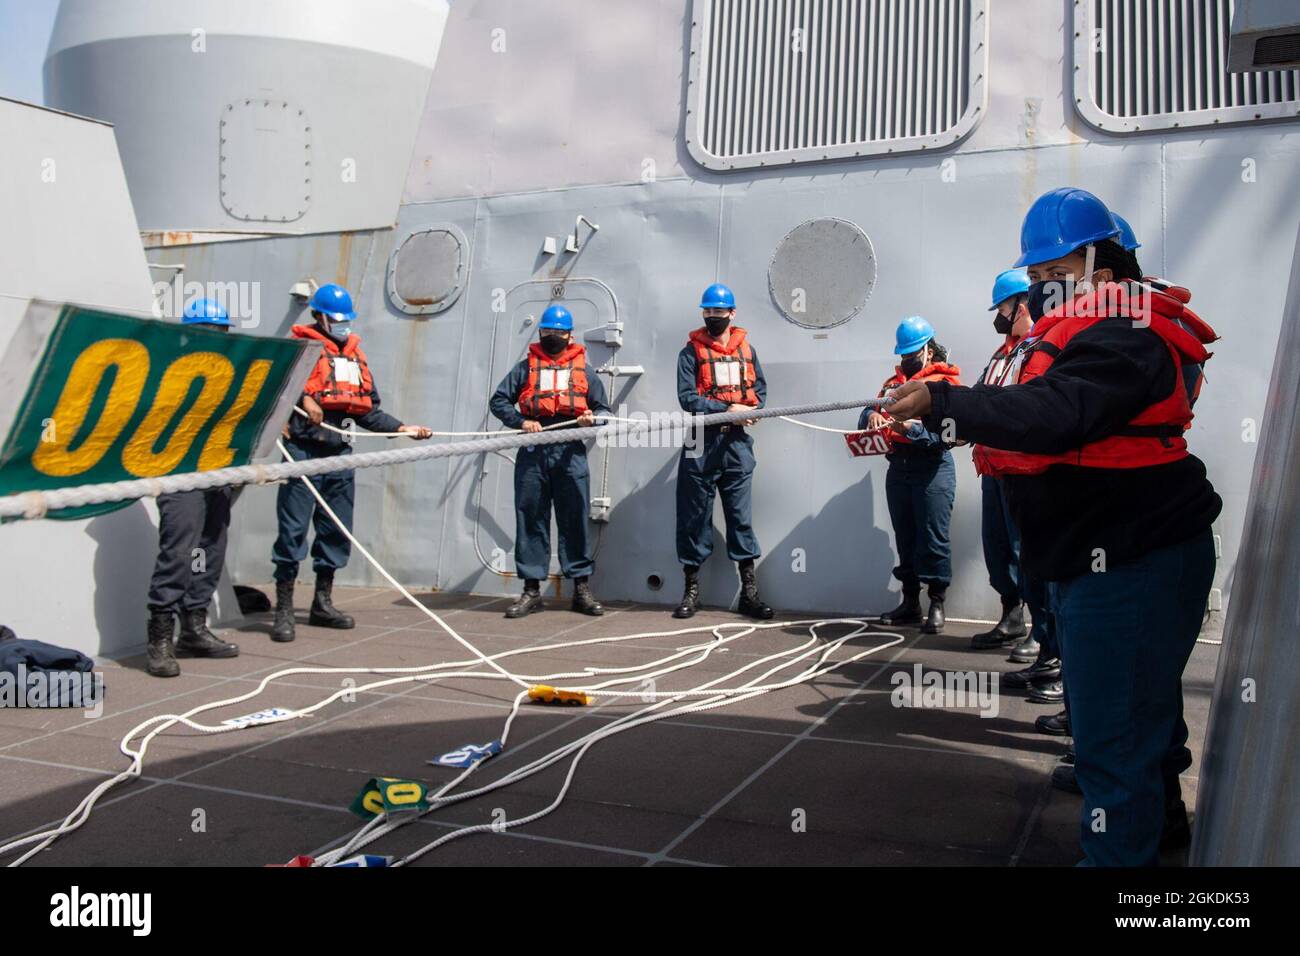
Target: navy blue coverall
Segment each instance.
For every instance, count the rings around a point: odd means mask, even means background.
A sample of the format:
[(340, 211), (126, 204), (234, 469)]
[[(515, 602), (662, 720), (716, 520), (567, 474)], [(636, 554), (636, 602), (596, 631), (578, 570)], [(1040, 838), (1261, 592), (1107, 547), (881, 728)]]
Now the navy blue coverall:
[[(1080, 832), (1087, 863), (1098, 865), (1155, 866), (1167, 803), (1180, 799), (1179, 774), (1191, 765), (1182, 706), (1181, 675), (1199, 634), (1215, 567), (1211, 525), (1223, 506), (1200, 460), (1191, 456), (1149, 467), (1104, 469), (1058, 464), (1037, 475), (1011, 475), (1001, 479), (1020, 537), (1022, 566), (1048, 583), (1048, 602), (1060, 645), (1076, 754), (1076, 777), (1084, 796)], [(1098, 323), (1072, 336), (1046, 373), (1024, 384), (1006, 387), (929, 385), (932, 403), (927, 426), (951, 419), (958, 438), (1032, 454), (1061, 454), (1117, 432), (1175, 387), (1175, 370), (1167, 348), (1155, 332), (1118, 318)]]
[[(548, 576), (551, 556), (549, 535), (553, 506), (558, 534), (558, 553), (562, 574), (568, 578), (587, 578), (593, 571), (593, 557), (588, 525), (589, 475), (586, 444), (578, 441), (521, 447), (516, 454), (514, 476), (516, 523), (515, 561), (517, 577), (527, 580), (542, 580)], [(516, 404), (528, 381), (529, 369), (526, 357), (504, 377), (490, 400), (490, 412), (508, 428), (520, 429), (525, 419)], [(610, 413), (606, 392), (597, 374), (587, 371), (587, 406), (593, 413)], [(543, 427), (574, 419), (574, 415), (537, 419)]]
[[(999, 595), (1004, 607), (1013, 607), (1023, 601), (1029, 608), (1032, 621), (1030, 637), (1040, 645), (1040, 660), (1059, 659), (1059, 652), (1046, 605), (1047, 589), (1044, 582), (1025, 572), (1020, 560), (1019, 532), (1011, 516), (1004, 492), (998, 478), (985, 474), (981, 479), (982, 507), (982, 547), (990, 584)], [(1022, 350), (1023, 339), (1004, 357), (1002, 347), (996, 352), (981, 376), (981, 382), (994, 387), (1008, 383), (990, 381), (1005, 374), (1005, 363)]]
[[(325, 512), (318, 507), (315, 499), (299, 479), (292, 479), (279, 485), (276, 508), (278, 533), (272, 552), (276, 582), (290, 582), (296, 579), (300, 562), (307, 557), (307, 534), (309, 525), (314, 526), (315, 536), (311, 549), (314, 571), (335, 570), (345, 567), (350, 557), (351, 543)], [(351, 446), (344, 436), (315, 425), (296, 413), (289, 417), (290, 438), (283, 443), (294, 461), (351, 454)], [(351, 469), (314, 476), (309, 479), (346, 526), (352, 528), (355, 493), (355, 473)], [(325, 410), (324, 421), (341, 429), (349, 419), (368, 431), (395, 432), (403, 426), (401, 421), (381, 410), (378, 389), (371, 392), (372, 410), (363, 416), (349, 416), (341, 412)]]
[(207, 608), (218, 583), (224, 562), (234, 489), (228, 487), (163, 494), (157, 500), (159, 515), (159, 550), (147, 600), (150, 608), (161, 611), (183, 611)]
[[(716, 490), (723, 507), (728, 557), (735, 562), (759, 558), (761, 551), (751, 523), (752, 477), (756, 465), (752, 438), (740, 424), (704, 427), (698, 448), (683, 447), (679, 460), (676, 488), (676, 545), (679, 561), (684, 566), (699, 567), (709, 558), (713, 548), (713, 504)], [(684, 411), (695, 414), (727, 412), (728, 404), (699, 394), (697, 388), (697, 363), (694, 346), (689, 343), (679, 352), (677, 382), (679, 404)], [(766, 382), (757, 354), (751, 347), (755, 379), (754, 389), (760, 409), (766, 401)]]
[[(904, 593), (917, 594), (923, 582), (941, 595), (951, 582), (951, 549), (949, 533), (956, 484), (954, 460), (940, 435), (918, 423), (911, 426), (907, 434), (910, 444), (895, 443), (887, 456), (886, 497), (900, 562), (893, 570), (894, 577), (902, 583)], [(872, 409), (866, 407), (859, 416), (858, 429), (865, 429)]]

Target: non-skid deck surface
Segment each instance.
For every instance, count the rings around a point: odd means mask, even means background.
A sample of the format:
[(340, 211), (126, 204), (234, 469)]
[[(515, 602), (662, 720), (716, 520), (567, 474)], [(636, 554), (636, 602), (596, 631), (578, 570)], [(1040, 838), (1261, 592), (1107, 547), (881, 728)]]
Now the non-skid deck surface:
[[(1003, 690), (995, 718), (973, 709), (899, 709), (891, 701), (896, 671), (1010, 671), (1004, 653), (969, 651), (968, 638), (979, 627), (950, 624), (944, 635), (924, 636), (905, 628), (905, 642), (808, 683), (712, 711), (657, 722), (596, 743), (581, 762), (567, 799), (545, 819), (506, 832), (470, 835), (427, 854), (417, 865), (1074, 864), (1081, 799), (1049, 788), (1048, 776), (1066, 742), (1034, 733), (1032, 719), (1059, 708), (1028, 703), (1019, 691)], [(360, 822), (346, 809), (368, 778), (387, 775), (442, 785), (456, 772), (427, 765), (436, 754), (498, 738), (516, 688), (504, 681), (449, 679), (360, 692), (305, 719), (213, 736), (177, 726), (151, 743), (142, 777), (109, 791), (83, 828), (62, 838), (27, 865), (263, 865), (334, 846)], [(163, 681), (144, 674), (142, 656), (103, 664), (107, 690), (103, 716), (89, 720), (79, 711), (0, 709), (0, 843), (60, 820), (96, 784), (128, 764), (117, 745), (124, 733), (149, 717), (251, 692), (266, 675), (291, 666), (415, 667), (469, 656), (431, 621), (387, 589), (339, 588), (336, 602), (358, 620), (355, 630), (332, 631), (299, 624), (297, 642), (277, 645), (269, 640), (269, 614), (222, 635), (241, 644), (239, 659), (182, 662), (183, 676)], [(417, 595), (484, 652), (680, 627), (663, 607), (615, 603), (603, 618), (583, 618), (552, 598), (552, 609), (516, 622), (501, 617), (509, 599), (446, 594)], [(568, 759), (517, 784), (426, 816), (367, 848), (384, 855), (408, 853), (457, 827), (526, 815), (551, 803), (562, 784)], [(644, 704), (635, 698), (588, 708), (525, 706), (505, 752), (470, 777), (479, 786)], [(513, 659), (512, 670), (533, 674), (640, 664), (702, 638), (696, 635), (544, 652)], [(693, 686), (807, 638), (807, 630), (777, 628), (736, 642), (693, 669), (663, 680), (660, 691)], [(342, 686), (347, 674), (289, 676), (251, 700), (202, 715), (208, 724), (271, 707), (303, 708)], [(1196, 765), (1183, 779), (1188, 807), (1193, 805), (1217, 647), (1198, 645), (1183, 681)], [(712, 608), (689, 625), (737, 621), (736, 615)], [(838, 660), (879, 641), (865, 634), (844, 646)], [(380, 679), (357, 673), (354, 685)]]

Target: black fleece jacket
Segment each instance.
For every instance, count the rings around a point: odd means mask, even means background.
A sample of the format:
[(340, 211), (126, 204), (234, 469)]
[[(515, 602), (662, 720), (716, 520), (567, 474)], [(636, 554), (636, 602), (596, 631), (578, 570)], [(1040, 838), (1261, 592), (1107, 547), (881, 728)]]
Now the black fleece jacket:
[[(937, 432), (946, 418), (952, 420), (957, 438), (998, 448), (1041, 454), (1060, 454), (1117, 432), (1149, 405), (1168, 396), (1175, 384), (1174, 365), (1163, 342), (1154, 332), (1119, 320), (1098, 323), (1073, 337), (1045, 374), (1022, 385), (962, 387), (930, 382), (932, 409), (924, 422)], [(1136, 469), (1102, 469), (1060, 464), (1034, 476), (1007, 476), (1001, 479), (1010, 511), (1021, 533), (1021, 561), (1028, 572), (1044, 580), (1059, 581), (1089, 572), (1101, 548), (1107, 568), (1133, 560), (1150, 551), (1185, 541), (1207, 528), (1223, 507), (1200, 460), (1191, 455), (1172, 463)]]

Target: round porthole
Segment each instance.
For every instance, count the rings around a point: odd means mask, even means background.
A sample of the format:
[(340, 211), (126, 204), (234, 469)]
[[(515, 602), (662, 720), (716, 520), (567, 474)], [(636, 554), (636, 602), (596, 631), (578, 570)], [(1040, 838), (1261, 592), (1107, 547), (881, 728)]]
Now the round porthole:
[(465, 286), (469, 263), (467, 242), (463, 233), (455, 225), (445, 224), (412, 232), (400, 244), (390, 258), (388, 273), (388, 290), (390, 299), (395, 307), (408, 314), (434, 314), (448, 309), (459, 297)]
[(806, 328), (824, 329), (845, 323), (861, 311), (872, 291), (876, 277), (876, 258), (869, 238), (855, 223), (835, 218), (822, 218), (803, 222), (788, 233), (776, 248), (769, 266), (769, 290), (778, 308), (789, 321)]

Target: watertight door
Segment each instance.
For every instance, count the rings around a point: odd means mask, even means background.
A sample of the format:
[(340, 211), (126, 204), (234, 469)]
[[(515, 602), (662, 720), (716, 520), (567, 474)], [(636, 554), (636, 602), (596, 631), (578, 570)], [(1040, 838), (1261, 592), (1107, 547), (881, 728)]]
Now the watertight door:
[[(525, 357), (529, 344), (537, 339), (537, 324), (543, 311), (551, 304), (562, 304), (573, 314), (574, 326), (573, 338), (587, 346), (589, 374), (612, 362), (617, 350), (617, 301), (610, 287), (594, 278), (571, 278), (564, 280), (529, 280), (509, 290), (505, 309), (498, 317), (494, 334), (490, 381), (493, 390), (510, 369)], [(502, 455), (486, 454), (481, 466), (475, 532), (477, 550), (485, 564), (499, 574), (514, 575), (514, 555), (515, 523), (512, 462)], [(599, 494), (598, 483), (606, 450), (595, 446), (593, 441), (589, 446), (593, 496)], [(552, 521), (552, 575), (558, 575), (559, 569), (555, 556), (556, 538)], [(601, 376), (608, 392), (610, 381), (608, 376)], [(506, 452), (511, 460), (514, 452)]]

